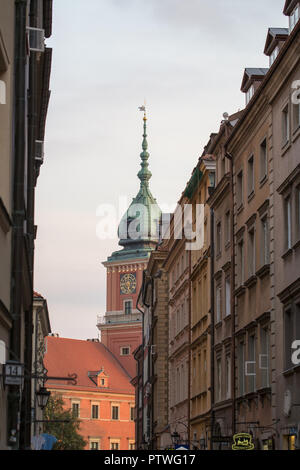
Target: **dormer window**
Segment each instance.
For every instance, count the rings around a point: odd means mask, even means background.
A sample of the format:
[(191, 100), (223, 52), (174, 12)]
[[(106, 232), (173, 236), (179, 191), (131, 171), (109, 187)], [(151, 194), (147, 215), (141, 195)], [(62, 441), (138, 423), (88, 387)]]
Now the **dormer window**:
[(279, 47), (277, 45), (273, 51), (270, 56), (269, 61), (270, 59), (270, 68), (272, 65), (275, 61), (278, 55), (279, 51)]
[(246, 106), (249, 103), (254, 94), (254, 86), (252, 85), (246, 93)]
[(241, 88), (241, 92), (245, 93), (246, 101), (246, 107), (250, 101), (263, 80), (269, 69), (265, 68), (245, 68)]
[(299, 2), (298, 4), (294, 9), (290, 15), (289, 18), (289, 29), (291, 33), (297, 23), (299, 19)]

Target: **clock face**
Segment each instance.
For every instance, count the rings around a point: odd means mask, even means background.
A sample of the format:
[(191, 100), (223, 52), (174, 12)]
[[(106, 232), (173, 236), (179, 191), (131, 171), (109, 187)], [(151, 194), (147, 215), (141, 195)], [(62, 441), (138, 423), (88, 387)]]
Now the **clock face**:
[(136, 278), (135, 274), (125, 274), (121, 276), (120, 281), (120, 288), (121, 294), (131, 294), (136, 292)]

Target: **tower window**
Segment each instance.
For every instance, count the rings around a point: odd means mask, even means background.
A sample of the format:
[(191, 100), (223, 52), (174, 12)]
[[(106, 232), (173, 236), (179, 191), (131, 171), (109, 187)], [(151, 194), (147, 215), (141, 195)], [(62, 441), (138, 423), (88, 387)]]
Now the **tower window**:
[(129, 300), (124, 302), (124, 307), (125, 315), (129, 315), (132, 314), (132, 300)]

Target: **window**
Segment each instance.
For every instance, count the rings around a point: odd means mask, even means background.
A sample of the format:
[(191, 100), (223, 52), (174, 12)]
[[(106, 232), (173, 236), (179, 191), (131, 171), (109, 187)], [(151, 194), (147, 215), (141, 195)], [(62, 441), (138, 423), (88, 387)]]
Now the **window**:
[(292, 309), (289, 309), (285, 311), (284, 318), (284, 327), (285, 349), (285, 365), (286, 369), (290, 369), (293, 366), (292, 361), (291, 346), (294, 340), (294, 324), (293, 326), (294, 321)]
[(268, 219), (266, 215), (265, 217), (261, 219), (261, 262), (262, 266), (269, 264), (269, 232)]
[(285, 233), (286, 239), (286, 249), (291, 249), (292, 245), (292, 217), (291, 202), (291, 198), (290, 196), (285, 199), (285, 227), (286, 235)]
[(296, 131), (300, 126), (300, 105), (299, 103), (297, 104), (293, 104), (293, 130)]
[(121, 350), (121, 356), (126, 356), (130, 355), (130, 348), (126, 346), (127, 347), (122, 347)]
[(239, 285), (245, 284), (244, 283), (244, 243), (243, 239), (239, 241), (238, 246), (238, 255), (237, 259), (238, 267), (237, 265), (238, 271), (238, 279)]
[(269, 387), (269, 332), (267, 327), (261, 329), (261, 351), (259, 363), (259, 367), (261, 376), (261, 386), (262, 388)]
[(268, 165), (267, 158), (267, 141), (268, 140), (264, 139), (260, 146), (260, 181), (262, 181), (266, 178), (267, 174), (267, 163)]
[(254, 226), (248, 233), (248, 271), (249, 277), (253, 276), (255, 273), (255, 233)]
[(254, 191), (254, 157), (253, 155), (249, 158), (248, 163), (248, 197), (251, 196)]
[(125, 315), (130, 315), (132, 312), (132, 300), (126, 300), (128, 301), (124, 301), (124, 305)]
[(289, 131), (290, 127), (289, 122), (289, 107), (290, 106), (286, 105), (282, 112), (282, 145), (285, 146), (289, 140)]
[(290, 33), (293, 30), (299, 19), (299, 5), (297, 5), (291, 14), (289, 18), (289, 27)]
[(225, 315), (227, 316), (231, 314), (231, 286), (230, 277), (227, 277), (225, 280)]
[(225, 216), (225, 242), (226, 246), (230, 243), (231, 225), (230, 215), (230, 211), (228, 211)]
[(239, 208), (243, 203), (243, 171), (240, 171), (237, 177), (237, 207)]
[(99, 450), (100, 448), (99, 441), (90, 441), (90, 450)]
[(222, 384), (221, 377), (222, 372), (221, 365), (221, 359), (220, 357), (217, 361), (217, 388), (216, 393), (217, 401), (221, 401), (222, 397), (222, 392), (221, 388)]
[(99, 417), (99, 405), (94, 405), (93, 403), (92, 408), (92, 419), (98, 419)]
[(231, 396), (231, 359), (230, 355), (226, 355), (226, 399), (229, 399)]
[(75, 418), (78, 418), (79, 417), (79, 413), (80, 407), (79, 403), (72, 403), (72, 413)]
[(246, 105), (247, 105), (253, 96), (254, 94), (254, 86), (252, 85), (246, 93)]
[(134, 442), (130, 442), (129, 440), (129, 450), (135, 450), (135, 443)]
[(238, 386), (239, 394), (240, 396), (244, 395), (245, 391), (245, 347), (243, 342), (240, 342), (238, 348)]
[(114, 406), (113, 404), (112, 409), (112, 420), (119, 420), (119, 406)]
[(279, 51), (279, 47), (277, 46), (276, 46), (271, 54), (269, 60), (269, 62), (270, 68), (276, 59), (278, 55)]
[(296, 189), (296, 211), (297, 217), (296, 215), (297, 223), (297, 237), (299, 240), (300, 236), (300, 187), (299, 185)]
[(134, 421), (135, 417), (135, 409), (134, 407), (130, 407), (130, 421)]
[(221, 222), (219, 222), (217, 223), (216, 232), (216, 241), (217, 255), (220, 255), (221, 253)]
[(221, 289), (221, 285), (218, 285), (216, 289), (216, 323), (219, 323), (221, 320), (221, 295), (222, 291)]
[(249, 338), (248, 349), (248, 362), (247, 366), (248, 384), (248, 388), (249, 392), (254, 392), (256, 389), (256, 373), (255, 344), (255, 335), (251, 335)]
[(119, 442), (115, 441), (111, 441), (110, 445), (110, 449), (113, 450), (119, 450), (120, 444)]

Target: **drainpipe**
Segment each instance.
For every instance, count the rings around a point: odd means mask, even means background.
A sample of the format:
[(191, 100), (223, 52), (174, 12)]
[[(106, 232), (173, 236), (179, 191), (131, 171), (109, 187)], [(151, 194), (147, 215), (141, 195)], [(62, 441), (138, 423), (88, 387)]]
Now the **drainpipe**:
[(230, 203), (231, 207), (231, 317), (232, 315), (231, 324), (231, 364), (232, 368), (231, 373), (231, 383), (232, 405), (232, 431), (233, 435), (236, 434), (236, 391), (235, 387), (236, 377), (236, 372), (235, 367), (236, 363), (235, 356), (235, 297), (234, 293), (235, 289), (235, 258), (234, 235), (234, 207), (233, 184), (233, 159), (232, 155), (227, 152), (225, 147), (225, 156), (229, 159), (230, 163), (230, 195), (231, 199)]
[(215, 376), (214, 357), (215, 325), (214, 321), (215, 315), (215, 310), (214, 287), (214, 240), (214, 210), (210, 207), (210, 249), (211, 265), (210, 288), (210, 296), (211, 306), (210, 310), (211, 314), (211, 379), (210, 377), (211, 383), (211, 433), (210, 450), (213, 450), (213, 443), (212, 438), (214, 430), (215, 422), (215, 413), (214, 409), (215, 395)]
[[(25, 215), (24, 204), (24, 184), (26, 141), (25, 129), (26, 101), (26, 91), (25, 87), (26, 79), (26, 32), (27, 0), (15, 0), (15, 32), (14, 97), (13, 120), (14, 140), (13, 163), (14, 168), (13, 179), (13, 190), (12, 239), (12, 251), (11, 292), (11, 308), (13, 323), (11, 331), (10, 346), (10, 359), (22, 363), (21, 350), (21, 327), (22, 305), (22, 285), (23, 263), (24, 228)], [(10, 386), (8, 396), (8, 445), (14, 449), (19, 449), (20, 413), (20, 409), (21, 389), (17, 386)], [(16, 440), (13, 442), (9, 439), (14, 432)]]
[[(29, 78), (28, 101), (28, 148), (27, 179), (28, 183), (27, 194), (27, 248), (30, 277), (30, 281), (32, 288), (30, 294), (30, 305), (25, 315), (25, 355), (24, 359), (25, 367), (30, 373), (32, 370), (32, 343), (33, 321), (33, 276), (34, 254), (34, 219), (35, 171), (35, 141), (37, 138), (37, 103), (36, 94), (37, 72), (37, 53), (31, 51), (29, 62)], [(31, 436), (31, 416), (32, 380), (26, 373), (24, 381), (24, 386), (21, 431), (21, 448), (30, 448)], [(37, 0), (30, 0), (29, 22), (31, 27), (37, 27)]]

